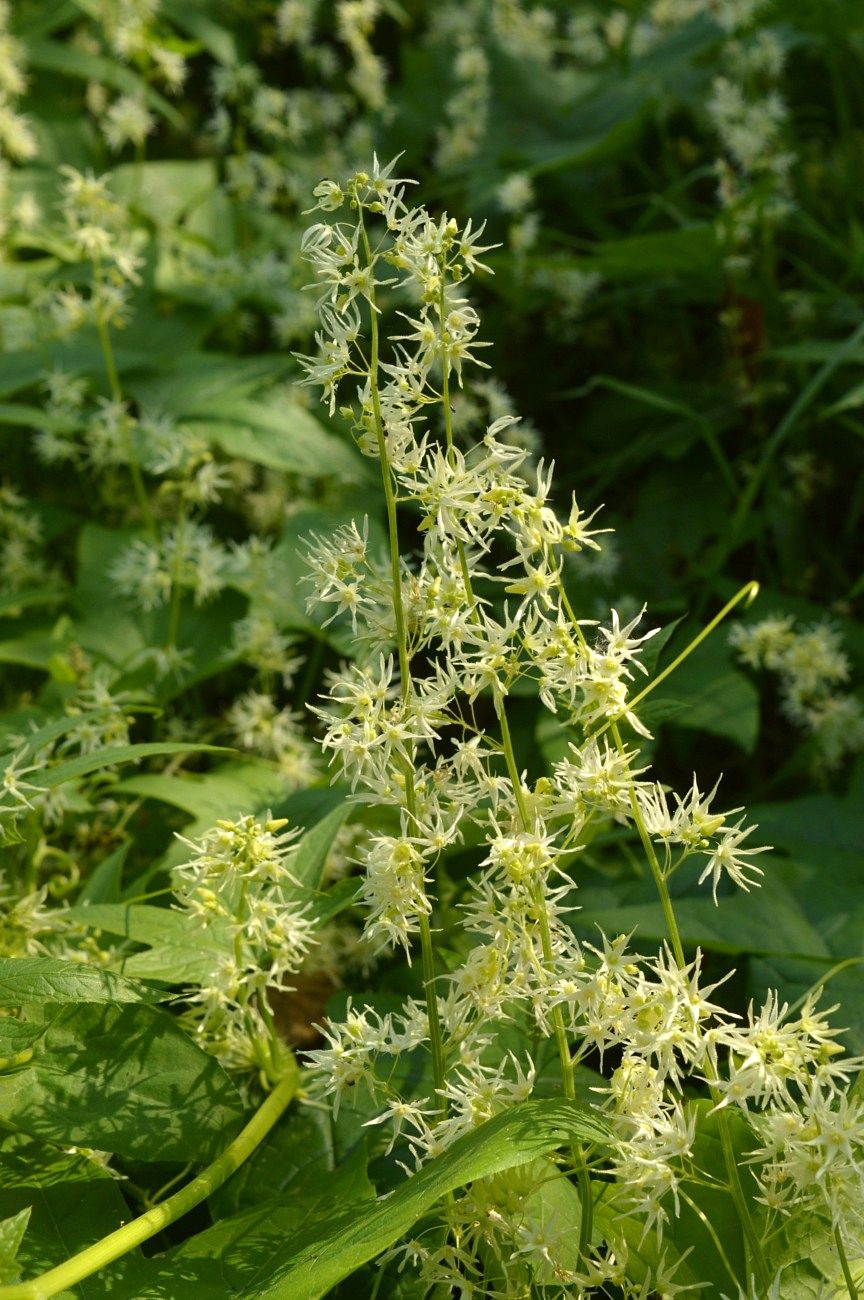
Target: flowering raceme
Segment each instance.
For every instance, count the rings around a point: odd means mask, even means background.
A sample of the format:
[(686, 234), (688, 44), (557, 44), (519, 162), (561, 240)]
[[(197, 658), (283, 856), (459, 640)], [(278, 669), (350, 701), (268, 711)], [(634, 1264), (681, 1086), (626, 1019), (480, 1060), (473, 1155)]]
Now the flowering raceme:
[[(420, 952), (425, 1004), (409, 997), (399, 1012), (354, 1008), (324, 1029), (326, 1045), (311, 1053), (319, 1093), (338, 1105), (359, 1095), (389, 1139), (415, 1166), (446, 1149), (457, 1137), (533, 1092), (542, 1065), (556, 1055), (564, 1095), (576, 1099), (576, 1063), (609, 1064), (612, 1077), (595, 1079), (615, 1139), (609, 1151), (574, 1149), (573, 1215), (578, 1222), (578, 1249), (550, 1231), (531, 1187), (561, 1176), (549, 1165), (488, 1180), (440, 1208), (450, 1234), (445, 1245), (411, 1242), (401, 1253), (430, 1291), (440, 1283), (466, 1294), (525, 1295), (535, 1279), (584, 1296), (612, 1281), (622, 1295), (673, 1294), (674, 1250), (662, 1244), (698, 1175), (700, 1125), (716, 1125), (747, 1256), (741, 1291), (769, 1287), (784, 1265), (765, 1244), (807, 1140), (823, 1153), (808, 1166), (809, 1202), (847, 1248), (859, 1250), (860, 1214), (850, 1211), (850, 1173), (861, 1153), (862, 1132), (844, 1089), (858, 1062), (840, 1059), (825, 1017), (809, 1001), (799, 1016), (772, 998), (740, 1025), (703, 981), (701, 953), (685, 959), (667, 883), (691, 859), (718, 904), (721, 887), (753, 888), (761, 875), (740, 810), (720, 811), (697, 782), (682, 796), (651, 779), (621, 729), (646, 737), (634, 693), (649, 632), (613, 611), (601, 626), (574, 611), (563, 578), (563, 555), (602, 544), (575, 502), (563, 521), (552, 504), (552, 468), (505, 439), (514, 417), (495, 420), (472, 446), (453, 425), (453, 390), (480, 361), (480, 319), (467, 294), (470, 275), (485, 271), (483, 231), (408, 205), (406, 182), (376, 160), (370, 170), (316, 187), (317, 208), (330, 218), (311, 227), (302, 244), (321, 291), (317, 356), (300, 358), (306, 384), (318, 385), (328, 406), (350, 421), (360, 450), (380, 464), (390, 555), (375, 555), (366, 520), (310, 542), (311, 598), (350, 623), (358, 657), (329, 676), (327, 693), (315, 707), (323, 749), (358, 799), (386, 808), (387, 829), (359, 847), (367, 939), (376, 949)], [(634, 952), (623, 934), (580, 943), (567, 917), (578, 905), (578, 858), (598, 829), (612, 821), (640, 837), (668, 924), (668, 941), (654, 957)], [(530, 783), (515, 750), (508, 714), (513, 693), (533, 690), (566, 729), (570, 746), (548, 775)], [(769, 1218), (761, 1222), (744, 1194), (730, 1135), (732, 1107), (747, 1127), (755, 1185)], [(400, 1054), (422, 1048), (429, 1053), (432, 1083), (425, 1097), (404, 1091), (393, 1068)], [(448, 878), (447, 851), (479, 845), (476, 868), (458, 890)], [(400, 511), (415, 522), (418, 553), (404, 555), (396, 525)], [(657, 1238), (653, 1265), (634, 1256), (632, 1244), (652, 1228)], [(476, 1279), (479, 1259), (495, 1259), (494, 1282)], [(446, 931), (447, 968), (435, 948), (439, 931)], [(519, 1214), (512, 1213), (515, 1180), (522, 1179)]]

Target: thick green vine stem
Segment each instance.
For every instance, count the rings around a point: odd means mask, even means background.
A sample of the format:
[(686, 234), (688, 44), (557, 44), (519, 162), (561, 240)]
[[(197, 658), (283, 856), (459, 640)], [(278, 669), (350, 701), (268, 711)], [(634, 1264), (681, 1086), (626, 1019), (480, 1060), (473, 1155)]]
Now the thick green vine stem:
[(0, 1300), (47, 1300), (67, 1290), (149, 1239), (200, 1204), (229, 1178), (253, 1153), (277, 1122), (297, 1092), (299, 1073), (295, 1067), (279, 1083), (238, 1136), (214, 1162), (180, 1191), (51, 1270), (32, 1280), (0, 1287)]

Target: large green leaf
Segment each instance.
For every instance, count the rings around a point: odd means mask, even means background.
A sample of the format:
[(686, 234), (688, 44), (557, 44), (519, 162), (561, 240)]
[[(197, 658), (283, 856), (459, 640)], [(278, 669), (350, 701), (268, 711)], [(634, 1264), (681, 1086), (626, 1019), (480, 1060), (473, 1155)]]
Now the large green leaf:
[(111, 189), (122, 199), (129, 201), (158, 225), (170, 226), (182, 218), (183, 214), (202, 200), (215, 188), (218, 178), (215, 164), (212, 159), (187, 159), (180, 160), (160, 160), (119, 166), (111, 173)]
[(359, 457), (349, 445), (329, 433), (312, 413), (296, 401), (282, 396), (266, 399), (198, 400), (186, 421), (189, 427), (231, 456), (246, 459), (269, 468), (316, 478), (334, 477), (351, 483), (368, 478), (368, 471)]
[[(298, 1200), (312, 1196), (316, 1183), (325, 1185), (336, 1164), (330, 1113), (303, 1107), (287, 1113), (247, 1161), (207, 1200), (215, 1219), (226, 1218), (286, 1197), (294, 1198), (294, 1189), (301, 1189)], [(372, 1193), (360, 1192), (360, 1199), (368, 1198)], [(354, 1182), (355, 1189), (361, 1184)]]
[(58, 604), (65, 599), (66, 593), (58, 589), (40, 588), (11, 593), (4, 593), (0, 598), (0, 617), (15, 617), (19, 611), (33, 606)]
[[(758, 736), (760, 717), (759, 693), (751, 681), (735, 667), (730, 648), (722, 632), (717, 632), (698, 647), (650, 697), (638, 711), (650, 727), (668, 717), (673, 725), (721, 736), (732, 741), (749, 754), (754, 750)], [(673, 656), (696, 631), (692, 624), (680, 631), (669, 653)]]
[(123, 779), (114, 786), (113, 790), (164, 802), (187, 812), (199, 822), (213, 823), (219, 818), (239, 816), (248, 812), (266, 809), (284, 793), (285, 780), (273, 764), (251, 758), (221, 764), (207, 774), (185, 773), (172, 775), (144, 773)]
[(470, 1182), (529, 1161), (569, 1142), (606, 1143), (610, 1132), (599, 1116), (572, 1101), (525, 1101), (458, 1140), (447, 1152), (426, 1164), (421, 1171), (367, 1209), (334, 1214), (332, 1205), (317, 1224), (306, 1223), (300, 1233), (284, 1242), (280, 1256), (272, 1260), (269, 1284), (252, 1294), (272, 1300), (315, 1300), (400, 1238), (445, 1195)]
[(194, 38), (218, 61), (230, 67), (237, 65), (240, 61), (234, 34), (227, 25), (213, 20), (206, 11), (206, 6), (202, 6), (195, 0), (162, 0), (161, 11), (183, 31)]
[(146, 1161), (199, 1160), (215, 1157), (244, 1113), (236, 1090), (215, 1060), (196, 1047), (168, 1013), (140, 1004), (113, 1005), (86, 1003), (74, 1005), (26, 1005), (20, 1022), (40, 1032), (31, 1058), (18, 1069), (0, 1074), (0, 1110), (5, 1120), (31, 1135), (50, 1142), (87, 1146)]
[(341, 1213), (359, 1216), (374, 1203), (374, 1190), (367, 1176), (365, 1149), (361, 1144), (349, 1160), (330, 1172), (310, 1164), (302, 1167), (290, 1178), (285, 1175), (297, 1166), (291, 1157), (281, 1175), (275, 1171), (275, 1184), (268, 1197), (244, 1211), (223, 1219), (183, 1244), (173, 1258), (179, 1262), (218, 1258), (223, 1277), (237, 1296), (253, 1298), (267, 1288), (285, 1257), (286, 1242), (305, 1238), (332, 1215), (337, 1205)]
[(352, 810), (350, 805), (346, 802), (329, 813), (307, 831), (298, 842), (297, 849), (290, 862), (291, 876), (305, 889), (316, 890), (320, 888), (323, 871), (335, 837)]
[[(0, 1147), (0, 1217), (11, 1216), (30, 1210), (29, 1222), (17, 1255), (17, 1264), (24, 1277), (34, 1277), (93, 1243), (129, 1218), (129, 1209), (117, 1182), (103, 1166), (78, 1154), (70, 1154), (17, 1133), (4, 1136)], [(94, 1276), (77, 1284), (74, 1294), (85, 1300), (96, 1300), (105, 1294), (101, 1278)]]
[[(702, 886), (706, 891), (706, 897), (676, 897), (673, 901), (680, 934), (685, 944), (727, 953), (796, 954), (828, 959), (830, 950), (794, 894), (778, 879), (769, 878), (764, 884), (748, 893), (737, 891), (734, 895), (720, 897), (717, 906), (713, 902), (707, 882)], [(670, 937), (660, 902), (647, 901), (610, 907), (605, 899), (595, 903), (588, 886), (580, 895), (581, 910), (575, 914), (572, 923), (577, 930), (595, 933), (598, 926), (608, 934), (634, 932), (638, 941), (661, 941)], [(764, 869), (770, 871), (765, 854), (760, 861)]]
[[(147, 945), (148, 950), (121, 959), (124, 975), (179, 984), (208, 982), (212, 977), (213, 970), (232, 950), (231, 929), (219, 921), (204, 928), (194, 924), (187, 915), (172, 909), (134, 903), (96, 903), (80, 905), (65, 912), (66, 920)], [(322, 872), (334, 839), (350, 810), (348, 803), (342, 803), (317, 822), (300, 839), (290, 863), (290, 874), (296, 882), (296, 890), (286, 884), (286, 893), (293, 893), (297, 900), (311, 906), (311, 915), (321, 926), (355, 902), (356, 882), (341, 880), (328, 892), (320, 892)], [(227, 810), (209, 805), (202, 824), (206, 827)], [(178, 845), (178, 856), (189, 851)], [(147, 785), (139, 786), (139, 791), (146, 791)]]
[(70, 909), (65, 915), (72, 922), (147, 945), (149, 951), (122, 958), (122, 970), (126, 976), (163, 980), (168, 983), (200, 983), (209, 980), (217, 964), (233, 950), (230, 931), (224, 923), (215, 923), (205, 928), (194, 924), (187, 915), (175, 910), (142, 904), (86, 904)]
[(173, 105), (149, 86), (145, 80), (121, 61), (102, 57), (74, 46), (68, 42), (62, 43), (48, 39), (31, 39), (27, 46), (27, 62), (36, 71), (55, 73), (89, 82), (94, 81), (142, 99), (176, 128), (185, 129), (184, 118)]
[(62, 761), (40, 773), (39, 782), (42, 787), (49, 789), (112, 766), (124, 764), (147, 758), (168, 756), (174, 754), (203, 752), (224, 754), (231, 751), (224, 747), (176, 742), (156, 742), (121, 746), (111, 746)]
[(176, 417), (191, 418), (203, 408), (211, 414), (221, 400), (230, 401), (248, 398), (258, 392), (264, 384), (284, 375), (291, 364), (290, 358), (277, 354), (238, 357), (213, 351), (204, 352), (189, 348), (183, 354), (166, 360), (157, 373), (131, 376), (126, 387), (143, 407), (164, 411)]
[(46, 1002), (57, 1003), (82, 1002), (150, 1002), (159, 1000), (158, 995), (144, 985), (125, 979), (113, 972), (80, 962), (47, 957), (22, 957), (18, 958), (0, 958), (0, 1006), (19, 1006), (24, 1003)]
[(32, 1210), (29, 1205), (16, 1213), (0, 1221), (0, 1284), (16, 1281), (20, 1276), (20, 1266), (17, 1261), (18, 1252), (28, 1225)]
[(614, 281), (643, 281), (648, 277), (672, 277), (689, 276), (702, 282), (706, 297), (715, 297), (720, 284), (720, 246), (713, 225), (706, 223), (673, 230), (630, 236), (597, 244), (588, 256), (577, 264), (579, 269), (599, 271), (606, 279)]
[(278, 1134), (284, 1129), (285, 1137), (278, 1142), (279, 1159), (264, 1162), (270, 1181), (242, 1212), (220, 1219), (211, 1227), (188, 1239), (180, 1248), (155, 1260), (124, 1258), (99, 1274), (105, 1293), (116, 1300), (224, 1300), (228, 1297), (250, 1300), (270, 1278), (273, 1261), (279, 1257), (286, 1236), (301, 1230), (304, 1223), (316, 1221), (336, 1205), (361, 1209), (374, 1198), (374, 1191), (366, 1176), (364, 1154), (334, 1171), (317, 1147), (318, 1160), (310, 1164), (293, 1149), (298, 1141), (303, 1145), (304, 1116), (286, 1117), (274, 1132)]
[[(87, 1247), (118, 1227), (129, 1218), (129, 1209), (118, 1184), (112, 1177), (53, 1183), (45, 1186), (0, 1187), (0, 1218), (30, 1210), (30, 1219), (17, 1254), (17, 1264), (23, 1279), (34, 1278)], [(99, 1278), (85, 1278), (72, 1292), (64, 1291), (62, 1295), (79, 1297), (83, 1300), (95, 1300), (105, 1294)]]

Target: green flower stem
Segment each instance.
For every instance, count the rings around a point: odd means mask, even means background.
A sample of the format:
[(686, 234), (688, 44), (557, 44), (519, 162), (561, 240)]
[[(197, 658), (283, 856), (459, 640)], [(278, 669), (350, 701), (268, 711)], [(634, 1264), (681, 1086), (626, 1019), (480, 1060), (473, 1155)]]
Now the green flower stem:
[[(401, 698), (404, 706), (409, 702), (411, 683), (407, 633), (402, 596), (400, 554), (395, 496), (380, 406), (379, 369), (380, 336), (373, 284), (369, 292), (370, 316), (370, 362), (369, 373), (374, 422), (387, 514), (393, 603), (400, 674)], [(434, 1088), (442, 1114), (446, 1112), (444, 1055), (443, 1038), (437, 1001), (435, 952), (431, 929), (427, 915), (420, 910), (418, 917), (421, 944), (423, 979), (431, 1050)], [(413, 819), (416, 813), (413, 767), (407, 762), (403, 765), (406, 805), (409, 816)], [(371, 271), (373, 259), (360, 209), (360, 222), (366, 260)]]
[[(124, 421), (122, 425), (124, 433), (124, 444), (134, 491), (141, 515), (148, 533), (155, 537), (156, 531), (154, 518), (129, 429)], [(97, 331), (104, 364), (112, 399), (117, 403), (123, 403), (123, 395), (108, 327), (100, 310), (96, 317)], [(101, 271), (98, 264), (94, 264), (94, 275), (97, 281), (101, 283)]]
[[(766, 1295), (770, 1284), (767, 1266), (759, 1239), (746, 1200), (741, 1182), (726, 1111), (721, 1109), (716, 1111), (718, 1127), (730, 1191), (749, 1250), (751, 1262), (762, 1293)], [(632, 816), (644, 848), (661, 903), (676, 963), (681, 970), (686, 966), (683, 946), (666, 879), (644, 822), (632, 782), (630, 796)], [(705, 1074), (715, 1107), (723, 1100), (714, 1086), (718, 1078), (712, 1061), (708, 1057), (705, 1067)], [(613, 722), (610, 727), (619, 754), (624, 758), (625, 750), (617, 723)]]
[[(682, 942), (665, 877), (654, 847), (646, 828), (637, 799), (634, 786), (631, 781), (629, 789), (631, 812), (648, 861), (663, 910), (668, 933), (677, 965), (682, 969), (686, 964)], [(626, 752), (617, 722), (611, 722), (611, 732), (619, 753), (626, 762)]]
[(839, 1229), (834, 1228), (834, 1238), (846, 1286), (850, 1300), (858, 1300), (859, 1292), (852, 1275)]
[(185, 501), (181, 500), (175, 533), (175, 549), (172, 566), (169, 620), (166, 643), (172, 649), (176, 644), (179, 627), (182, 593), (182, 575), (184, 558), (187, 516)]
[(297, 1075), (295, 1070), (284, 1078), (263, 1103), (246, 1127), (217, 1159), (183, 1189), (55, 1268), (30, 1281), (0, 1287), (0, 1300), (47, 1300), (67, 1290), (149, 1239), (200, 1204), (228, 1179), (252, 1154), (277, 1122), (295, 1095), (297, 1088)]
[(731, 1280), (734, 1287), (738, 1288), (739, 1282), (726, 1253), (722, 1242), (709, 1217), (699, 1206), (680, 1186), (678, 1190), (681, 1197), (700, 1221), (712, 1240), (719, 1256)]
[(744, 608), (749, 607), (756, 598), (759, 591), (759, 583), (752, 580), (742, 586), (738, 591), (689, 643), (681, 653), (639, 693), (628, 704), (629, 710), (637, 705), (663, 681), (677, 669), (680, 665), (716, 628), (738, 604), (744, 601)]

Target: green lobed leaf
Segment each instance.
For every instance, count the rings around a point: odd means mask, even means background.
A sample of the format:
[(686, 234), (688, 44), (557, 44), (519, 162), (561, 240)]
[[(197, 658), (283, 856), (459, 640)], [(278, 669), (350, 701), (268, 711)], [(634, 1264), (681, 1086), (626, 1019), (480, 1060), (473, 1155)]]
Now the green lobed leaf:
[(142, 99), (176, 128), (182, 129), (186, 126), (183, 117), (171, 103), (150, 87), (144, 79), (123, 63), (91, 53), (67, 43), (41, 38), (30, 40), (27, 45), (27, 59), (32, 70), (78, 78), (88, 82), (95, 81)]
[(227, 1218), (292, 1194), (292, 1189), (303, 1188), (301, 1197), (313, 1194), (317, 1182), (319, 1190), (336, 1167), (334, 1142), (329, 1113), (302, 1107), (288, 1111), (246, 1162), (207, 1200), (215, 1219)]
[(8, 1070), (31, 1059), (33, 1046), (39, 1041), (42, 1032), (39, 1026), (28, 1024), (10, 1016), (5, 1015), (0, 1018), (0, 1069)]
[(278, 1192), (246, 1210), (219, 1221), (181, 1246), (173, 1258), (185, 1261), (218, 1258), (223, 1277), (236, 1294), (250, 1300), (268, 1286), (285, 1255), (286, 1240), (305, 1239), (322, 1222), (332, 1218), (336, 1205), (342, 1213), (360, 1216), (374, 1203), (375, 1194), (366, 1172), (366, 1148), (362, 1143), (347, 1161), (322, 1178), (322, 1168), (309, 1164), (288, 1181), (277, 1176)]
[(122, 958), (122, 972), (128, 977), (157, 979), (170, 984), (203, 983), (211, 978), (214, 968), (233, 950), (230, 929), (224, 922), (217, 922), (205, 928), (196, 924), (186, 914), (170, 909), (144, 904), (113, 903), (84, 905), (70, 909), (65, 915), (70, 921), (147, 945), (148, 951)]
[(363, 481), (368, 472), (351, 447), (324, 428), (315, 416), (298, 403), (281, 396), (270, 400), (240, 399), (196, 402), (193, 419), (187, 419), (188, 427), (209, 440), (230, 456), (242, 458), (275, 470), (319, 478), (335, 476), (346, 481)]
[(159, 226), (171, 226), (182, 218), (183, 214), (202, 200), (215, 188), (218, 178), (215, 162), (211, 159), (186, 159), (179, 160), (159, 160), (120, 165), (111, 174), (111, 188), (116, 195), (144, 213)]
[(145, 986), (124, 978), (113, 972), (80, 962), (47, 957), (21, 957), (17, 958), (0, 958), (0, 1006), (18, 1007), (24, 1003), (50, 1002), (54, 1003), (103, 1002), (122, 1003), (159, 1001), (159, 995)]
[(5, 1190), (52, 1186), (66, 1182), (81, 1183), (93, 1181), (113, 1181), (113, 1176), (99, 1156), (91, 1156), (81, 1151), (72, 1152), (34, 1138), (22, 1132), (4, 1132), (0, 1140), (0, 1188)]
[(319, 890), (326, 861), (336, 836), (352, 810), (350, 805), (346, 802), (327, 814), (307, 831), (298, 842), (296, 850), (290, 861), (290, 874), (302, 887), (315, 890)]
[(121, 896), (121, 887), (123, 871), (126, 859), (132, 846), (132, 840), (126, 840), (98, 864), (88, 877), (78, 896), (78, 902), (91, 904), (117, 902)]
[(6, 593), (0, 596), (0, 617), (14, 617), (21, 609), (42, 605), (53, 605), (62, 602), (65, 598), (65, 593), (58, 589), (42, 588), (38, 589), (34, 588), (12, 593)]
[[(716, 906), (712, 900), (708, 881), (701, 887), (707, 891), (707, 897), (676, 897), (673, 901), (680, 934), (684, 944), (727, 953), (790, 953), (825, 958), (830, 950), (796, 898), (779, 880), (769, 879), (759, 888), (720, 897)], [(622, 906), (593, 905), (588, 889), (580, 898), (582, 910), (574, 915), (573, 928), (595, 934), (598, 926), (608, 934), (635, 932), (637, 942), (668, 940), (668, 930), (661, 905), (657, 902), (628, 903)], [(768, 870), (764, 855), (760, 864)]]
[(374, 1198), (374, 1191), (366, 1176), (364, 1154), (334, 1171), (326, 1147), (315, 1141), (309, 1146), (304, 1135), (310, 1123), (309, 1115), (287, 1115), (271, 1135), (276, 1145), (267, 1153), (257, 1152), (208, 1204), (234, 1209), (231, 1198), (224, 1200), (221, 1193), (249, 1174), (249, 1165), (255, 1161), (257, 1168), (240, 1199), (243, 1208), (193, 1236), (168, 1255), (155, 1259), (125, 1257), (98, 1274), (105, 1291), (114, 1300), (206, 1300), (249, 1300), (270, 1277), (271, 1260), (279, 1254), (285, 1237), (323, 1214), (336, 1203), (360, 1208)]
[(0, 1075), (0, 1111), (7, 1122), (45, 1141), (92, 1147), (145, 1161), (200, 1160), (214, 1158), (244, 1112), (236, 1090), (217, 1062), (195, 1046), (170, 1014), (142, 1004), (25, 1005), (19, 1022), (39, 1033), (31, 1059), (22, 1067)]
[(123, 792), (161, 801), (183, 810), (200, 822), (212, 822), (221, 817), (232, 817), (268, 808), (284, 792), (285, 780), (272, 764), (253, 759), (244, 759), (222, 764), (205, 774), (191, 773), (166, 774), (162, 773), (142, 773), (119, 781), (113, 788), (115, 792)]
[[(753, 753), (758, 738), (760, 718), (760, 700), (758, 690), (747, 677), (736, 669), (726, 638), (721, 629), (700, 645), (675, 671), (638, 711), (649, 726), (666, 716), (677, 726), (721, 736), (732, 741), (748, 753)], [(682, 630), (672, 650), (682, 649), (693, 630), (692, 626)]]
[(31, 1216), (31, 1207), (27, 1206), (16, 1213), (0, 1221), (0, 1284), (16, 1281), (20, 1276), (20, 1268), (17, 1262), (17, 1256)]
[[(21, 1213), (16, 1207), (30, 1211), (28, 1228), (17, 1254), (17, 1263), (22, 1281), (38, 1276), (64, 1260), (98, 1241), (101, 1236), (118, 1228), (128, 1218), (129, 1210), (116, 1182), (106, 1179), (95, 1182), (67, 1182), (44, 1188), (9, 1191), (0, 1188), (0, 1214)], [(62, 1296), (85, 1300), (97, 1300), (105, 1295), (98, 1275), (77, 1284), (75, 1292), (64, 1291)]]

